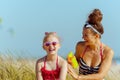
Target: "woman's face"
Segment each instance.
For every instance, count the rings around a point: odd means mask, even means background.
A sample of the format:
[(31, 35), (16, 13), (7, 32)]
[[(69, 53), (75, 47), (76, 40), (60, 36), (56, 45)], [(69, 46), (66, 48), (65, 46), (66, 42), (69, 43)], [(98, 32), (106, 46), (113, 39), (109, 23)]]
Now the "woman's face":
[(92, 35), (94, 34), (89, 30), (91, 29), (85, 29), (87, 28), (83, 29), (83, 33), (81, 34), (83, 34), (83, 38), (86, 42), (92, 44), (90, 43), (94, 43), (96, 39), (95, 36), (96, 35)]
[(45, 49), (48, 54), (56, 54), (58, 51), (60, 47), (60, 43), (58, 38), (54, 36), (49, 36), (43, 44), (43, 48)]

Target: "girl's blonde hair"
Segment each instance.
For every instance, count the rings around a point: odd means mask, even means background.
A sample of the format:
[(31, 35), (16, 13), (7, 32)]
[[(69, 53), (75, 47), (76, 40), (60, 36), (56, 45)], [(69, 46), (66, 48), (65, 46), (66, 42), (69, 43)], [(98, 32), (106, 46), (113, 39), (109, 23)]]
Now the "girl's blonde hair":
[(60, 37), (58, 36), (56, 32), (45, 32), (45, 37), (44, 35), (43, 44), (47, 39), (48, 37), (52, 36), (56, 37), (59, 41), (60, 43)]

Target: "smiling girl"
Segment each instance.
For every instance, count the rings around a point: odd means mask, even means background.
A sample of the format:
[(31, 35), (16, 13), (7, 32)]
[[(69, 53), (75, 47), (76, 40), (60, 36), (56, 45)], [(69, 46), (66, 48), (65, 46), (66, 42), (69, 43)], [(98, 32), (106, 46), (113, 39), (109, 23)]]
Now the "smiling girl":
[(46, 31), (45, 36), (43, 40), (43, 49), (46, 51), (47, 55), (39, 59), (38, 60), (36, 64), (36, 72), (37, 80), (66, 80), (67, 70), (67, 63), (62, 57), (58, 56), (58, 50), (59, 50), (61, 45), (60, 44), (60, 39), (55, 32), (47, 32)]

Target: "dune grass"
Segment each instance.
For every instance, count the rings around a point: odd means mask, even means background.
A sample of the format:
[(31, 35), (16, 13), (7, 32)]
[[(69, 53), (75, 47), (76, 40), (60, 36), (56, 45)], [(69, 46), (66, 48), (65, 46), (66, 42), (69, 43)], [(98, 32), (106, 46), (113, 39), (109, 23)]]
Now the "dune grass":
[[(0, 80), (36, 80), (35, 70), (35, 66), (36, 60), (34, 59), (35, 60), (30, 59), (20, 58), (16, 59), (12, 57), (8, 56), (10, 57), (3, 56), (5, 57), (0, 56)], [(120, 75), (119, 77), (120, 73), (120, 66), (112, 66), (108, 74), (105, 78), (105, 80), (120, 80)], [(66, 79), (67, 80), (74, 80), (68, 73)]]
[(35, 63), (34, 62), (26, 59), (15, 59), (11, 57), (7, 58), (9, 57), (3, 57), (5, 58), (0, 57), (0, 80), (36, 80), (35, 77), (35, 69), (34, 71), (35, 67), (34, 69)]

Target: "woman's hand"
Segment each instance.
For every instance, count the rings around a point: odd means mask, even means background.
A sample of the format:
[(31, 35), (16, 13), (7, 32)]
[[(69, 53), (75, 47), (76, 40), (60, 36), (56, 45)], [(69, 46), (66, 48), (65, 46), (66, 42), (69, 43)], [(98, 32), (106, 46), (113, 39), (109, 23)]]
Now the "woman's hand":
[(78, 74), (76, 73), (75, 72), (71, 65), (69, 63), (67, 67), (68, 67), (68, 73), (73, 77), (78, 80)]

